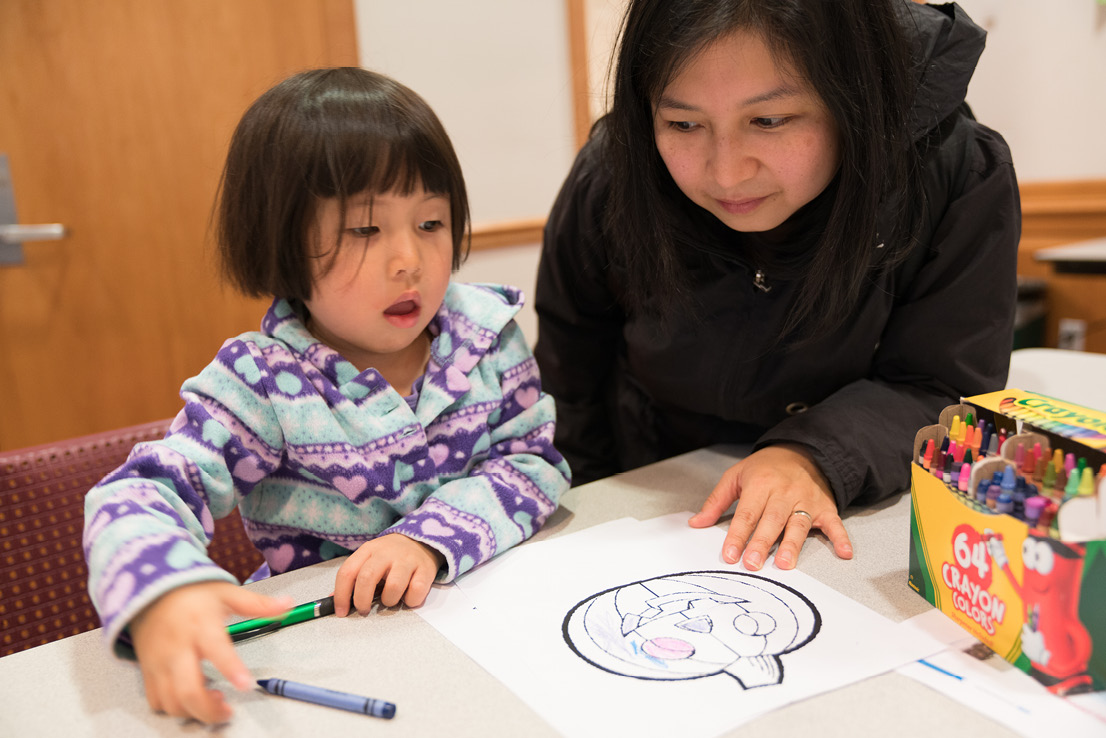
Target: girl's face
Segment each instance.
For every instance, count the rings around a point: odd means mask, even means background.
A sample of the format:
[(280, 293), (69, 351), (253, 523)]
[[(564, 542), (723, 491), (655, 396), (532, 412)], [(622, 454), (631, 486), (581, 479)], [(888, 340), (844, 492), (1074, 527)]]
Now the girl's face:
[(790, 64), (776, 62), (758, 34), (737, 32), (710, 45), (683, 68), (656, 100), (655, 139), (658, 150), (676, 184), (688, 198), (736, 231), (757, 232), (774, 229), (824, 190), (836, 173), (840, 161), (837, 127), (817, 93), (795, 73)]
[(386, 368), (425, 358), (426, 343), (418, 340), (440, 307), (450, 279), (453, 249), (449, 198), (417, 189), (411, 195), (362, 193), (348, 200), (345, 222), (340, 222), (340, 206), (336, 197), (318, 201), (312, 247), (313, 278), (311, 299), (307, 300), (311, 331), (318, 339), (341, 354), (361, 371), (372, 366), (384, 373)]

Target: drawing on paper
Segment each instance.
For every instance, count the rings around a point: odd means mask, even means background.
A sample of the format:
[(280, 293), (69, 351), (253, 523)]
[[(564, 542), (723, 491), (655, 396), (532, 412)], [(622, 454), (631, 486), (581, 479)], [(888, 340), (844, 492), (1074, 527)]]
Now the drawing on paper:
[(821, 616), (811, 601), (790, 587), (758, 575), (728, 571), (697, 571), (666, 575), (613, 587), (579, 602), (567, 614), (561, 627), (566, 644), (581, 658), (606, 672), (646, 680), (687, 680), (727, 673), (745, 689), (781, 683), (784, 677), (781, 656), (801, 648), (816, 636), (821, 626)]

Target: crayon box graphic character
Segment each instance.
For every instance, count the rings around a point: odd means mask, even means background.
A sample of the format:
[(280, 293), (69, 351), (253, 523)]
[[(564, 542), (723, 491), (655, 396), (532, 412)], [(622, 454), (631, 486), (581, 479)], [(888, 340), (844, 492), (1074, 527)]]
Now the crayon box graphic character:
[(1092, 640), (1079, 615), (1079, 601), (1085, 549), (1083, 545), (1066, 543), (1031, 531), (1022, 542), (1023, 581), (1019, 584), (1010, 568), (1002, 537), (986, 531), (984, 535), (990, 555), (996, 566), (1001, 568), (1022, 600), (1024, 615), (1021, 636), (1022, 653), (1030, 660), (1030, 673), (1056, 694), (1071, 694), (1093, 689), (1088, 667), (1092, 651)]

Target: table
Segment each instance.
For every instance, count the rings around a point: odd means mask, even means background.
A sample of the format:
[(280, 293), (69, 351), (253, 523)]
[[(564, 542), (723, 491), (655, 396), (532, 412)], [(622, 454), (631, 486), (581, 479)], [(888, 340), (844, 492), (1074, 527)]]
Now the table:
[(1027, 348), (1012, 351), (1007, 387), (1034, 392), (1100, 411), (1106, 411), (1106, 354), (1049, 348)]
[(1039, 249), (1034, 252), (1034, 258), (1038, 261), (1051, 262), (1054, 272), (1058, 274), (1106, 274), (1106, 238), (1098, 238), (1067, 245)]
[[(257, 678), (280, 677), (327, 686), (358, 684), (358, 693), (396, 702), (397, 718), (385, 721), (257, 693), (237, 693), (211, 671), (236, 713), (231, 723), (218, 729), (219, 736), (287, 736), (356, 734), (490, 738), (501, 736), (541, 738), (557, 734), (507, 687), (486, 672), (410, 609), (376, 611), (366, 617), (328, 618), (301, 624), (238, 646), (243, 659)], [(137, 666), (109, 657), (98, 630), (0, 658), (0, 736), (174, 736), (207, 733), (206, 727), (154, 714), (147, 707)], [(726, 735), (742, 738), (809, 733), (825, 738), (877, 735), (920, 736), (1013, 736), (1013, 732), (905, 676), (889, 673), (765, 714)], [(906, 493), (872, 507), (848, 509), (844, 521), (856, 550), (853, 561), (838, 561), (826, 539), (810, 538), (802, 551), (798, 566), (806, 573), (896, 622), (930, 610), (930, 605), (907, 586), (910, 500)], [(643, 519), (697, 508), (724, 470), (743, 455), (735, 446), (700, 450), (571, 490), (536, 540), (563, 535), (627, 515)], [(340, 559), (285, 574), (249, 586), (265, 593), (290, 595), (298, 603), (329, 594)]]

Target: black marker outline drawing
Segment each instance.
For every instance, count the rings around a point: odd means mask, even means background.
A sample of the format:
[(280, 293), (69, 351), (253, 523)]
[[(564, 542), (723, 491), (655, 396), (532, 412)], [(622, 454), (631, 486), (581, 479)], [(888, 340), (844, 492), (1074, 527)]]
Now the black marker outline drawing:
[(766, 577), (735, 571), (704, 570), (669, 574), (619, 585), (590, 596), (573, 606), (562, 621), (562, 634), (568, 647), (587, 663), (613, 674), (651, 681), (689, 680), (728, 673), (745, 689), (782, 683), (784, 672), (780, 656), (795, 651), (810, 642), (820, 631), (822, 618), (814, 604), (799, 591)]

